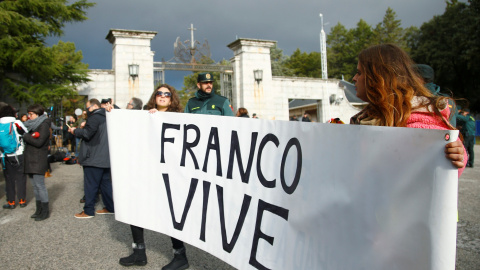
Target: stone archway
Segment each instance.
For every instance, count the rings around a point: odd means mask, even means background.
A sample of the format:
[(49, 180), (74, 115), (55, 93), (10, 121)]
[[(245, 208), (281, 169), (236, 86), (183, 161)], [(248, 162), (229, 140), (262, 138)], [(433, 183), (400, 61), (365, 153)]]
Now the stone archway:
[[(153, 61), (154, 53), (151, 49), (150, 42), (158, 32), (133, 30), (111, 29), (106, 38), (112, 45), (112, 70), (89, 70), (90, 82), (78, 88), (79, 94), (98, 99), (111, 97), (121, 108), (125, 107), (129, 100), (135, 96), (145, 102), (149, 100), (155, 84), (165, 81), (164, 70), (207, 71), (220, 72), (220, 93), (230, 99), (233, 108), (245, 107), (251, 113), (256, 113), (259, 118), (268, 119), (289, 120), (289, 99), (305, 99), (318, 100), (318, 108), (317, 113), (319, 122), (324, 122), (331, 118), (339, 117), (346, 120), (359, 111), (347, 98), (342, 102), (330, 102), (330, 96), (346, 96), (345, 92), (340, 80), (334, 79), (322, 79), (287, 77), (272, 77), (270, 54), (270, 48), (275, 45), (276, 41), (253, 39), (239, 39), (227, 45), (233, 52), (233, 56), (230, 60), (231, 66), (190, 63), (183, 64)], [(129, 74), (129, 68), (132, 64), (138, 67), (138, 75)], [(262, 78), (255, 78), (254, 73), (261, 70)]]

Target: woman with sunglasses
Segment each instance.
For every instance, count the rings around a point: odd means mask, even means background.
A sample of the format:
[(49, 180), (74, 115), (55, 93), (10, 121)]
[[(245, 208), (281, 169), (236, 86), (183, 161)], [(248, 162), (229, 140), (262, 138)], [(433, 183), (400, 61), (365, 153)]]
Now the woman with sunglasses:
[[(171, 86), (167, 84), (162, 84), (155, 89), (150, 98), (147, 104), (147, 109), (149, 113), (164, 112), (182, 112), (182, 110), (179, 97), (175, 89)], [(131, 266), (135, 265), (139, 266), (143, 266), (147, 264), (146, 249), (144, 239), (144, 229), (138, 226), (130, 225), (132, 233), (133, 240), (132, 247), (134, 252), (130, 256), (119, 259), (119, 263), (124, 266)], [(180, 243), (181, 243), (183, 247), (183, 242), (171, 237), (174, 248)]]

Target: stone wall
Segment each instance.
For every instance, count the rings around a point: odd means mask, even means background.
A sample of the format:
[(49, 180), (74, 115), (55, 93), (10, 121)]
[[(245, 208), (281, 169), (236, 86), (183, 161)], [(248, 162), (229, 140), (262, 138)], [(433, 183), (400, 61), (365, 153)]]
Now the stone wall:
[(114, 95), (115, 75), (113, 70), (106, 70), (94, 69), (89, 71), (88, 76), (91, 81), (87, 84), (84, 84), (78, 87), (78, 91), (79, 95), (88, 96), (88, 100), (89, 99), (95, 98), (101, 101), (101, 99), (111, 97), (113, 100), (115, 93)]
[[(255, 112), (259, 118), (277, 120), (289, 120), (289, 99), (306, 99), (317, 100), (319, 111), (317, 118), (319, 122), (325, 122), (331, 118), (339, 117), (342, 119), (348, 119), (360, 110), (349, 104), (345, 97), (344, 89), (339, 85), (339, 81), (335, 79), (321, 79), (289, 77), (272, 77), (271, 69), (270, 48), (275, 45), (275, 41), (252, 39), (239, 39), (227, 46), (234, 52), (234, 56), (231, 60), (234, 69), (233, 92), (234, 100), (233, 104), (234, 108), (245, 107), (251, 114)], [(252, 72), (257, 69), (263, 69), (263, 77), (261, 82), (256, 82)], [(340, 102), (330, 103), (330, 96), (333, 94), (344, 99)]]
[[(339, 80), (333, 79), (324, 80), (323, 79), (290, 77), (273, 77), (273, 88), (277, 94), (275, 98), (275, 111), (276, 119), (285, 120), (289, 120), (289, 114), (288, 101), (291, 99), (305, 99), (317, 101), (319, 110), (315, 118), (319, 122), (324, 123), (332, 118), (339, 118), (345, 121), (358, 112), (359, 110), (351, 105), (346, 99), (343, 88), (339, 86)], [(330, 103), (330, 97), (333, 93), (338, 97), (342, 97), (342, 101), (338, 102)]]

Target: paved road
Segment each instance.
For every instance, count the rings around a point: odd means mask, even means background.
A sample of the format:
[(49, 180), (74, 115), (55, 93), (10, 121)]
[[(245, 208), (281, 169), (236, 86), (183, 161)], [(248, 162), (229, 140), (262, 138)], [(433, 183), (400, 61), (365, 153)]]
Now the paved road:
[(480, 153), (480, 145), (475, 145), (474, 151), (477, 155), (474, 166), (474, 168), (466, 168), (459, 181), (459, 196), (458, 200), (459, 216), (459, 220), (457, 228), (457, 256), (456, 269), (462, 270), (467, 269), (477, 270), (480, 269), (480, 160), (478, 156)]
[[(74, 219), (74, 214), (83, 211), (83, 205), (79, 201), (83, 195), (83, 172), (80, 166), (54, 163), (52, 177), (46, 179), (51, 208), (51, 217), (38, 223), (29, 217), (35, 212), (34, 196), (29, 182), (27, 186), (27, 198), (28, 206), (24, 208), (18, 207), (12, 210), (0, 209), (0, 269), (127, 269), (118, 264), (119, 257), (128, 256), (131, 252), (131, 236), (130, 227), (123, 223), (116, 221), (113, 215), (97, 215), (91, 219)], [(170, 238), (162, 234), (145, 230), (148, 264), (144, 267), (132, 267), (128, 269), (159, 269), (173, 258)], [(235, 269), (222, 261), (207, 253), (186, 244), (188, 257), (191, 265), (190, 269)], [(2, 172), (0, 179), (0, 202), (5, 202), (5, 184)], [(97, 210), (104, 208), (101, 202), (96, 205)]]
[[(131, 251), (131, 234), (128, 225), (115, 221), (114, 215), (98, 216), (92, 219), (80, 220), (73, 217), (75, 213), (81, 212), (83, 205), (78, 202), (83, 194), (83, 174), (80, 166), (55, 163), (53, 167), (53, 176), (46, 179), (47, 187), (49, 192), (52, 213), (50, 218), (41, 222), (34, 222), (29, 216), (35, 211), (33, 194), (29, 182), (27, 188), (29, 205), (25, 208), (17, 208), (13, 210), (0, 209), (0, 269), (126, 269), (118, 264), (118, 258), (129, 255)], [(468, 167), (459, 181), (459, 215), (457, 247), (457, 269), (480, 269), (480, 162), (476, 162), (474, 169)], [(148, 264), (144, 267), (134, 267), (131, 269), (159, 269), (164, 265), (168, 263), (172, 256), (171, 243), (168, 236), (146, 230), (145, 235), (147, 247)], [(209, 254), (187, 245), (187, 251), (192, 269), (235, 269)], [(0, 203), (5, 201), (5, 182), (1, 173), (0, 178)], [(480, 154), (480, 146), (476, 146), (475, 152)], [(96, 209), (103, 208), (100, 202)]]

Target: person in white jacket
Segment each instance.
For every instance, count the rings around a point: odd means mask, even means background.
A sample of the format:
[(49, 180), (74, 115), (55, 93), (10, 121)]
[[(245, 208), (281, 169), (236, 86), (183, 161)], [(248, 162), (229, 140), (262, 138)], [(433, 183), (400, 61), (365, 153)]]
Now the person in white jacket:
[(0, 152), (6, 185), (6, 191), (7, 203), (2, 207), (5, 209), (14, 209), (16, 206), (16, 196), (18, 199), (18, 203), (20, 207), (24, 207), (27, 205), (26, 200), (26, 176), (24, 172), (24, 158), (23, 154), (24, 148), (24, 144), (21, 136), (28, 130), (21, 121), (16, 119), (16, 111), (11, 105), (5, 105), (0, 108), (0, 123), (6, 124), (13, 123), (13, 129), (19, 143), (16, 153), (6, 154), (1, 151)]

